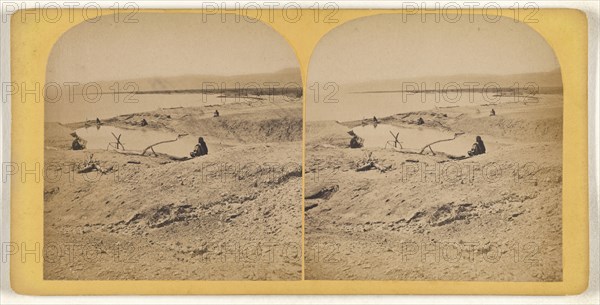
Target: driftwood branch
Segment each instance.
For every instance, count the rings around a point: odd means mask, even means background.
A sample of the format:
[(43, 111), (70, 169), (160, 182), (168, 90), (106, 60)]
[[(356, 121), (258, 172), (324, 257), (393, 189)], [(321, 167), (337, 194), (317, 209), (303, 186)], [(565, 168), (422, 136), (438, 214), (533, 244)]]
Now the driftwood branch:
[(78, 171), (78, 173), (87, 173), (95, 170), (103, 174), (105, 174), (109, 172), (113, 169), (113, 166), (111, 166), (107, 168), (103, 168), (96, 164), (91, 164)]
[(361, 172), (370, 170), (374, 168), (379, 170), (379, 171), (383, 173), (390, 169), (391, 169), (392, 165), (384, 166), (380, 165), (374, 157), (373, 159), (372, 152), (369, 152), (366, 156), (362, 165), (358, 164), (356, 171)]
[(394, 139), (393, 141), (387, 141), (385, 146), (387, 149), (387, 145), (391, 143), (395, 149), (399, 145), (402, 150), (403, 148), (403, 147), (401, 143), (398, 139), (399, 135), (399, 132), (395, 134), (390, 130), (390, 133)]
[(120, 136), (116, 136), (112, 131), (111, 133), (116, 140), (116, 147), (118, 150), (120, 145), (124, 151), (125, 149), (125, 148), (123, 144), (122, 144), (120, 140), (121, 136), (121, 134), (118, 135)]
[(367, 171), (373, 168), (375, 168), (379, 170), (381, 172), (385, 172), (391, 168), (391, 165), (385, 166), (383, 166), (373, 161), (371, 161), (357, 168), (356, 171), (360, 171), (359, 172), (363, 171)]
[(147, 147), (142, 151), (141, 155), (145, 155), (145, 153), (149, 150), (151, 150), (156, 157), (157, 155), (153, 148), (154, 146), (166, 143), (173, 142), (177, 141), (179, 138), (179, 136), (173, 140), (167, 140), (158, 142), (151, 145)]
[[(174, 142), (183, 136), (185, 136), (188, 134), (179, 134), (176, 139), (162, 141), (152, 144), (147, 147), (140, 153), (135, 152), (131, 151), (125, 151), (124, 147), (122, 143), (120, 143), (120, 139), (121, 135), (117, 136), (113, 134), (113, 135), (117, 140), (117, 147), (120, 145), (123, 149), (123, 151), (116, 150), (116, 152), (126, 155), (130, 155), (145, 156), (148, 151), (151, 151), (156, 158), (159, 154), (154, 150), (154, 146), (166, 143)], [(176, 161), (182, 161), (189, 160), (189, 157), (181, 157), (169, 156), (170, 159)], [(130, 161), (127, 163), (132, 163), (139, 164), (138, 161)]]
[(433, 142), (426, 145), (420, 150), (419, 154), (424, 154), (422, 153), (426, 150), (425, 149), (429, 148), (433, 154), (434, 156), (435, 154), (431, 146), (438, 143), (447, 141), (451, 141), (457, 138), (458, 136), (464, 134), (462, 133), (455, 133), (453, 138), (447, 139), (438, 140)]
[(105, 174), (109, 172), (113, 169), (113, 165), (107, 168), (103, 168), (100, 166), (98, 161), (93, 159), (93, 154), (91, 154), (88, 159), (84, 162), (83, 166), (84, 166), (82, 169), (77, 172), (80, 173), (87, 173), (95, 170), (103, 174)]

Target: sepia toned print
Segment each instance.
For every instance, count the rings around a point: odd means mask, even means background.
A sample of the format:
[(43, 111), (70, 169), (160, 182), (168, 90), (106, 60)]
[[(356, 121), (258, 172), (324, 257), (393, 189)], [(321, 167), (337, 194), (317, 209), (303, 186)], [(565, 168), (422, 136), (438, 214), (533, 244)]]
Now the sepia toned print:
[(47, 66), (45, 106), (45, 165), (49, 172), (44, 185), (44, 280), (297, 280), (301, 279), (302, 93), (300, 70), (294, 52), (280, 35), (263, 23), (197, 14), (165, 14), (139, 13), (135, 23), (117, 23), (111, 18), (80, 24), (65, 33), (54, 46)]
[(410, 19), (400, 13), (359, 18), (337, 27), (322, 38), (314, 50), (309, 67), (306, 103), (305, 232), (305, 275), (307, 280), (426, 280), (556, 282), (562, 280), (562, 82), (560, 66), (550, 46), (529, 26), (504, 17), (491, 21), (478, 16), (457, 21)]

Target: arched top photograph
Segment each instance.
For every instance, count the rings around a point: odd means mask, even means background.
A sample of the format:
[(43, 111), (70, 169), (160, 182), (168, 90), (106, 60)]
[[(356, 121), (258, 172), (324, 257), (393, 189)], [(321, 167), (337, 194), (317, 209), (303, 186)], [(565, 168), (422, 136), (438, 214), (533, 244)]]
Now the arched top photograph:
[[(563, 85), (560, 65), (552, 48), (544, 38), (530, 26), (507, 17), (464, 14), (459, 20), (436, 19), (442, 11), (428, 14), (379, 14), (350, 20), (333, 28), (321, 38), (311, 55), (307, 79), (306, 114), (306, 167), (333, 179), (326, 181), (307, 178), (305, 188), (308, 192), (305, 240), (309, 243), (337, 243), (346, 263), (344, 269), (312, 261), (306, 264), (306, 278), (313, 280), (374, 280), (534, 282), (558, 282), (563, 279), (562, 246)], [(516, 245), (534, 248), (537, 264), (489, 259), (488, 255), (507, 252)], [(473, 245), (473, 253), (484, 256), (478, 263), (464, 261), (466, 244)]]
[[(302, 79), (296, 54), (283, 36), (266, 23), (233, 14), (206, 15), (192, 11), (188, 13), (138, 12), (133, 20), (107, 15), (75, 25), (61, 36), (52, 48), (47, 64), (44, 103), (44, 163), (61, 164), (57, 174), (44, 181), (44, 242), (48, 245), (101, 243), (102, 251), (98, 260), (86, 260), (73, 269), (71, 263), (61, 259), (45, 262), (44, 280), (211, 280), (280, 281), (301, 279), (301, 258), (299, 254), (283, 257), (282, 250), (268, 264), (254, 265), (229, 255), (237, 247), (260, 252), (262, 243), (279, 246), (301, 244), (302, 129), (303, 125)], [(135, 249), (136, 260), (127, 262), (108, 259), (116, 247)], [(70, 173), (64, 175), (64, 164), (69, 164)]]

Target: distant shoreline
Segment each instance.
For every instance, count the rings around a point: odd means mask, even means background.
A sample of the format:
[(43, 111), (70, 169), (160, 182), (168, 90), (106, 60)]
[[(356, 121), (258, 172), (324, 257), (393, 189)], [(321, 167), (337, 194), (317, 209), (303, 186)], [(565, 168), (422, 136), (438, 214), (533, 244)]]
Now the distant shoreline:
[[(504, 96), (513, 96), (511, 95), (507, 95), (504, 93), (522, 94), (529, 91), (527, 88), (518, 88), (504, 87), (496, 88), (490, 87), (492, 88), (469, 88), (447, 89), (438, 90), (434, 89), (424, 90), (384, 90), (364, 91), (360, 91), (348, 92), (351, 94), (362, 94), (385, 93), (414, 93), (412, 94), (421, 93), (436, 93), (459, 92), (466, 92), (489, 93), (498, 93)], [(563, 87), (540, 87), (537, 92), (533, 92), (533, 94), (555, 94), (563, 92)]]
[[(151, 94), (220, 94), (224, 97), (228, 97), (256, 95), (258, 96), (263, 95), (294, 95), (297, 97), (302, 97), (303, 92), (302, 88), (292, 87), (284, 87), (264, 88), (248, 87), (250, 88), (228, 89), (182, 89), (160, 90), (136, 91), (120, 91), (106, 92), (109, 94), (141, 94), (139, 95)], [(77, 93), (74, 95), (84, 95), (84, 93)]]

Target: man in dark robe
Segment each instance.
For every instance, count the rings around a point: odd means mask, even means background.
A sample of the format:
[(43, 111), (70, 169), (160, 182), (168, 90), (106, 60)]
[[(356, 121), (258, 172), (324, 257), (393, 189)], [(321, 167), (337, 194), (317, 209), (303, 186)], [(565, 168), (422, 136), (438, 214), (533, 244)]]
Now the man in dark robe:
[(476, 137), (476, 141), (473, 145), (472, 148), (468, 153), (469, 156), (473, 156), (482, 154), (486, 153), (486, 149), (484, 144), (480, 136), (478, 136)]
[(196, 144), (196, 145), (193, 152), (190, 153), (191, 158), (192, 157), (196, 157), (206, 155), (208, 154), (208, 149), (203, 137), (199, 137), (198, 144)]

